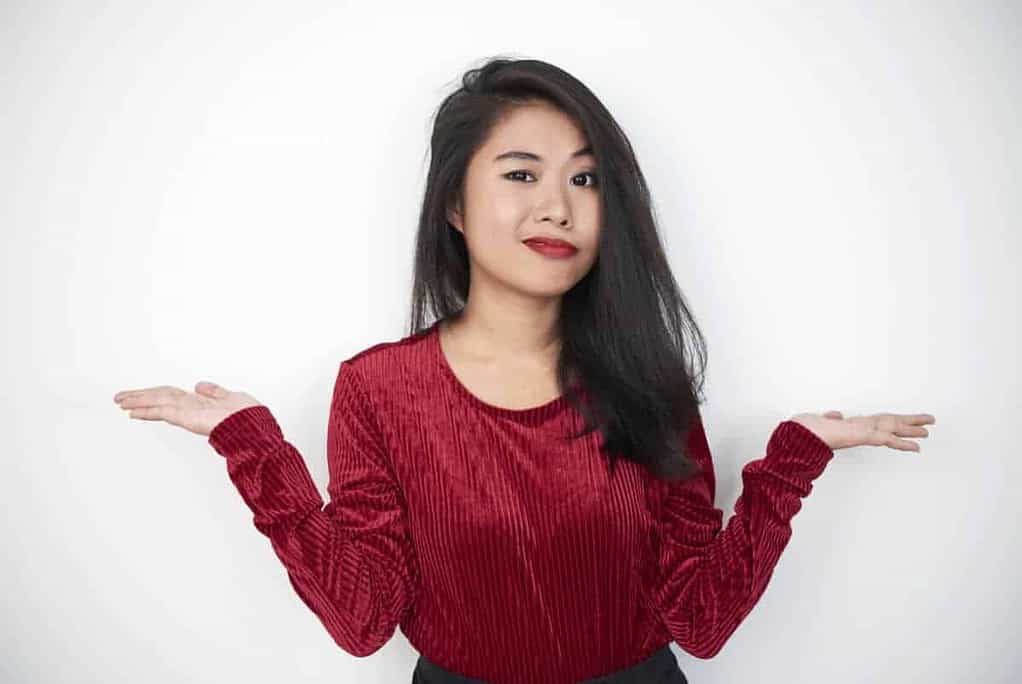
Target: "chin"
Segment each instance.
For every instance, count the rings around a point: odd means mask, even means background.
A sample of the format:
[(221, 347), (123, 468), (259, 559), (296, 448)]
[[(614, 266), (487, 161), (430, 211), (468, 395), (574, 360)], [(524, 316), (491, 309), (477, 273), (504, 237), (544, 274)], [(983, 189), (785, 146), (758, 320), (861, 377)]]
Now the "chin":
[(554, 298), (562, 296), (573, 288), (579, 281), (582, 277), (574, 278), (569, 280), (555, 279), (548, 277), (543, 278), (537, 277), (537, 280), (542, 280), (542, 282), (523, 283), (520, 289), (532, 296), (546, 298)]

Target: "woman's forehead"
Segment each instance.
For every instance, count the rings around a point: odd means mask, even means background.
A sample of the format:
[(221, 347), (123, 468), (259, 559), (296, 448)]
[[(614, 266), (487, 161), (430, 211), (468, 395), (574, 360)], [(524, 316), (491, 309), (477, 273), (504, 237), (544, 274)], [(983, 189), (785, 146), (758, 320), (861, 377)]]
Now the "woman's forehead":
[[(588, 151), (588, 142), (584, 133), (575, 121), (562, 112), (548, 105), (520, 106), (497, 122), (482, 150), (488, 155), (487, 161), (497, 162), (509, 152), (524, 152), (540, 158), (538, 162), (579, 156)], [(513, 155), (507, 158), (527, 158)]]

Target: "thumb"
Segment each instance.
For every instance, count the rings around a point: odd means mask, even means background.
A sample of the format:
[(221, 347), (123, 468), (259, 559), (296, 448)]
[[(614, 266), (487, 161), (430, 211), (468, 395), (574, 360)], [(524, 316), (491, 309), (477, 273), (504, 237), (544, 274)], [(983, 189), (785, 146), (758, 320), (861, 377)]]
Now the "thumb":
[(195, 386), (196, 393), (208, 397), (217, 399), (225, 397), (228, 393), (226, 389), (214, 383), (205, 381), (200, 381)]

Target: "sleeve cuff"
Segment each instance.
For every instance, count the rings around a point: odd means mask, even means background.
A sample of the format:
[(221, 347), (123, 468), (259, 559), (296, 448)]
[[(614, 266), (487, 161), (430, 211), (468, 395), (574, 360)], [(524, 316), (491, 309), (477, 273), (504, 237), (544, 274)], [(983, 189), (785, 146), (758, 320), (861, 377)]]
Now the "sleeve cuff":
[(230, 414), (213, 428), (208, 437), (208, 443), (224, 457), (242, 450), (257, 448), (272, 447), (284, 440), (281, 429), (268, 407), (260, 404), (242, 409)]
[(830, 446), (811, 430), (797, 421), (785, 420), (778, 425), (771, 436), (767, 449), (767, 459), (774, 465), (784, 469), (792, 469), (805, 479), (810, 481), (815, 479), (821, 475), (834, 454)]

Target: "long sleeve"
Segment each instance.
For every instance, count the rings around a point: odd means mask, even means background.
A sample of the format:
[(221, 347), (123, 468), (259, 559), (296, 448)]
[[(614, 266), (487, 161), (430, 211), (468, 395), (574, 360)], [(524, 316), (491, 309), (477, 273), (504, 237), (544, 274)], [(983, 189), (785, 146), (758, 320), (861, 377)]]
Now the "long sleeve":
[(268, 537), (277, 556), (283, 562), (295, 592), (318, 617), (338, 646), (354, 656), (370, 656), (389, 640), (414, 601), (419, 582), (403, 498), (395, 479), (368, 394), (357, 370), (346, 361), (340, 364), (330, 407), (327, 435), (330, 502), (325, 505), (299, 452), (284, 439), (279, 426), (267, 407), (260, 405), (234, 412), (215, 426), (208, 441), (225, 459), (229, 476), (253, 514), (254, 527)]
[(822, 474), (834, 451), (811, 430), (794, 421), (781, 421), (768, 441), (765, 457), (746, 463), (742, 470), (743, 490), (735, 504), (734, 513), (722, 530), (723, 511), (714, 506), (715, 478), (712, 460), (701, 417), (690, 434), (689, 450), (703, 471), (685, 482), (664, 482), (666, 492), (660, 510), (659, 528), (660, 536), (659, 574), (655, 589), (655, 604), (674, 641), (689, 654), (706, 659), (715, 656), (762, 596), (780, 556), (791, 536), (791, 520), (801, 508), (801, 501), (812, 491), (812, 481)]

